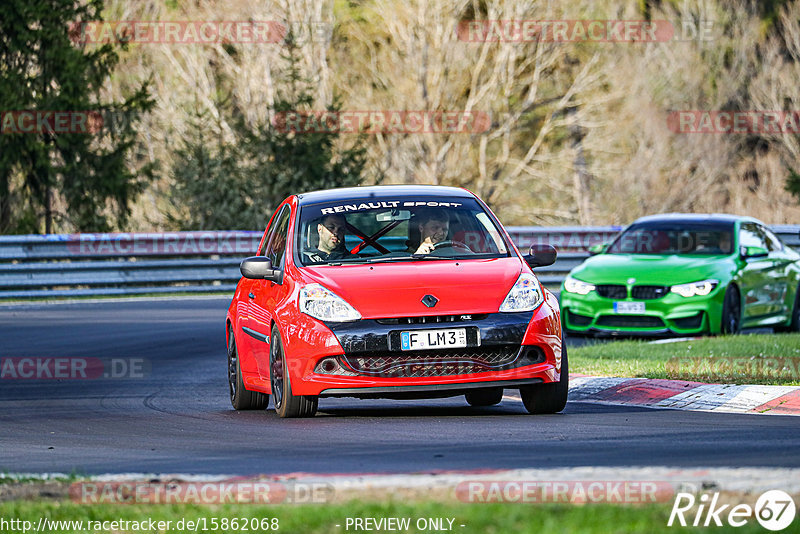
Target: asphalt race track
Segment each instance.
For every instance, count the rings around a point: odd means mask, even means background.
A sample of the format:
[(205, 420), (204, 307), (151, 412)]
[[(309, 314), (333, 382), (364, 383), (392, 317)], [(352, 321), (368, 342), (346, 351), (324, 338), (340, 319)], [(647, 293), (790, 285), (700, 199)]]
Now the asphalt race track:
[(800, 467), (800, 435), (797, 418), (645, 409), (570, 402), (562, 415), (528, 416), (520, 402), (508, 399), (495, 408), (469, 408), (463, 398), (423, 401), (321, 399), (319, 416), (311, 420), (279, 420), (272, 411), (234, 412), (228, 400), (223, 319), (229, 298), (112, 301), (8, 306), (0, 306), (0, 358), (50, 356), (86, 357), (144, 362), (141, 377), (86, 380), (0, 380), (0, 470), (8, 472), (147, 473), (271, 474), (295, 472), (346, 473), (411, 472), (459, 469), (591, 466), (767, 466)]

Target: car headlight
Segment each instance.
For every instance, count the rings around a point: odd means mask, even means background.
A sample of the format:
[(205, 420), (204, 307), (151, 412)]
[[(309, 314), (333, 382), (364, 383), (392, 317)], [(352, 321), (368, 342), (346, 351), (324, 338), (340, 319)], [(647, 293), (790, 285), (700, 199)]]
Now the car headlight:
[(568, 292), (582, 295), (586, 295), (597, 288), (595, 285), (567, 276), (564, 283), (564, 290)]
[(701, 281), (671, 286), (670, 290), (684, 297), (703, 296), (707, 295), (718, 285), (719, 281), (710, 279)]
[(320, 284), (312, 283), (301, 288), (299, 295), (299, 307), (300, 311), (318, 319), (323, 321), (338, 322), (344, 322), (355, 321), (361, 319), (361, 314), (342, 298)]
[(516, 312), (531, 311), (538, 307), (544, 300), (543, 292), (539, 282), (534, 275), (528, 273), (524, 273), (519, 276), (516, 282), (507, 295), (499, 309), (500, 312)]

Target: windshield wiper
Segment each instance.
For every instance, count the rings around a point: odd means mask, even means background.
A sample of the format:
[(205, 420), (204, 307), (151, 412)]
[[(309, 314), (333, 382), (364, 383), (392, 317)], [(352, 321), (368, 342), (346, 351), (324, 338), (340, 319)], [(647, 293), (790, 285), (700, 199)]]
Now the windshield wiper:
[(331, 262), (315, 265), (332, 266), (340, 266), (344, 264), (364, 264), (388, 262), (401, 261), (408, 261), (414, 259), (410, 256), (393, 256), (391, 257), (369, 257), (346, 259), (335, 260)]
[(413, 259), (422, 260), (453, 260), (458, 258), (453, 257), (449, 256), (445, 256), (426, 254), (413, 254), (412, 257)]
[(423, 254), (416, 254), (408, 256), (370, 257), (335, 260), (335, 261), (318, 265), (336, 266), (340, 266), (344, 264), (373, 264), (380, 263), (401, 262), (425, 260), (448, 260), (457, 259), (451, 257)]

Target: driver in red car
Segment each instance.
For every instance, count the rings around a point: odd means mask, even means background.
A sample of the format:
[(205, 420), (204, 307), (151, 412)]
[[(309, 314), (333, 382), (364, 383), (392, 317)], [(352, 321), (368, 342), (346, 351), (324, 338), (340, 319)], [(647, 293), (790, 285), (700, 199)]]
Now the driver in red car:
[(318, 263), (329, 261), (355, 257), (345, 246), (344, 234), (347, 227), (347, 223), (344, 216), (336, 214), (331, 214), (322, 218), (317, 225), (317, 231), (319, 238), (319, 242), (317, 247), (303, 253), (313, 262)]
[(441, 209), (430, 208), (423, 211), (417, 215), (418, 228), (420, 235), (420, 243), (415, 251), (411, 246), (410, 251), (416, 254), (429, 254), (434, 251), (436, 244), (446, 240), (449, 232), (449, 227), (450, 221), (447, 212)]

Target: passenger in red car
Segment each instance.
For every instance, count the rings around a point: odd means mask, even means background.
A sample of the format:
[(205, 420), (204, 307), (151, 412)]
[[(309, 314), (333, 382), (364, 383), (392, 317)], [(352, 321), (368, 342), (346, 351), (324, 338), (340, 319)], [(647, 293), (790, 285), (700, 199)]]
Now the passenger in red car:
[(304, 253), (311, 261), (316, 263), (354, 257), (354, 255), (347, 250), (345, 246), (344, 236), (347, 225), (345, 217), (340, 215), (325, 215), (317, 225), (317, 229), (319, 240), (317, 247)]

